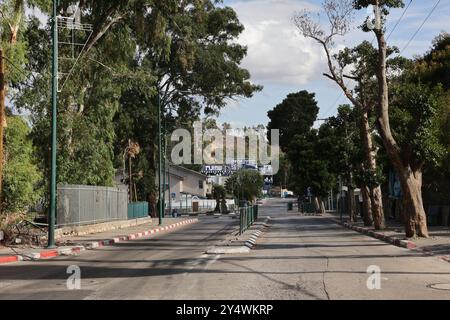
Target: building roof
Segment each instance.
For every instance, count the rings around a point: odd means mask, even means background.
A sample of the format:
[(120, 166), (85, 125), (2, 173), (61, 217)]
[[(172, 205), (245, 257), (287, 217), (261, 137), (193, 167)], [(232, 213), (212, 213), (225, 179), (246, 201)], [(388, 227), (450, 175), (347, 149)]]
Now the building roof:
[(207, 176), (203, 174), (193, 170), (177, 165), (170, 164), (170, 167), (177, 169), (178, 169), (185, 172), (189, 174), (195, 175), (202, 178), (206, 180)]

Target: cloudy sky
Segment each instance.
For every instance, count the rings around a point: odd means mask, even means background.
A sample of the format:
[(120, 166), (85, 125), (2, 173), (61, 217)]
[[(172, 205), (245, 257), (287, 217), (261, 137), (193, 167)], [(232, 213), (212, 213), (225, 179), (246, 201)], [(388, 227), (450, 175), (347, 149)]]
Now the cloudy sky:
[[(304, 9), (319, 10), (322, 0), (224, 0), (224, 4), (233, 8), (246, 28), (238, 42), (248, 46), (248, 54), (242, 65), (250, 71), (253, 82), (264, 86), (264, 90), (250, 99), (242, 99), (230, 102), (219, 118), (219, 122), (227, 122), (240, 127), (245, 125), (268, 124), (267, 112), (283, 100), (288, 93), (304, 90), (315, 92), (320, 108), (320, 119), (334, 115), (338, 105), (347, 102), (334, 83), (321, 75), (325, 70), (323, 53), (320, 47), (312, 41), (299, 35), (291, 20), (294, 13)], [(401, 54), (408, 57), (424, 53), (429, 49), (432, 39), (442, 31), (450, 32), (450, 0), (441, 0), (438, 6), (419, 32)], [(397, 46), (401, 49), (405, 46), (438, 0), (413, 0), (404, 16), (389, 39), (389, 44)], [(362, 11), (356, 15), (354, 29), (337, 43), (339, 47), (356, 45), (363, 40), (371, 41), (374, 34), (367, 34), (356, 28), (364, 19), (366, 12)], [(405, 9), (394, 9), (388, 17), (387, 33), (389, 33)], [(406, 5), (410, 0), (405, 0)]]

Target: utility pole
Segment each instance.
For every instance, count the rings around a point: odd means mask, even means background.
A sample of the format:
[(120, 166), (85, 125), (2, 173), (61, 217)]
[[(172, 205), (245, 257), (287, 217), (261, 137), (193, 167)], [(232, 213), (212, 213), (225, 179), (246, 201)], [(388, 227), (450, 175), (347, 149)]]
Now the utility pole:
[(170, 159), (169, 159), (167, 172), (168, 174), (168, 187), (169, 203), (169, 217), (172, 213), (172, 200), (171, 193), (170, 182)]
[(58, 0), (53, 0), (52, 29), (52, 102), (52, 110), (51, 143), (51, 170), (50, 193), (50, 205), (48, 221), (48, 248), (55, 248), (55, 243), (54, 236), (55, 230), (56, 208), (56, 152), (57, 144), (56, 133), (57, 127), (56, 123), (57, 117), (57, 104), (58, 70), (58, 42), (57, 9)]
[(5, 72), (3, 55), (3, 51), (0, 47), (0, 215), (3, 210), (2, 206), (3, 202), (2, 194), (3, 186), (3, 150), (4, 128), (4, 124), (6, 123), (5, 114), (5, 99), (6, 95)]
[[(342, 223), (343, 219), (343, 201), (342, 190), (343, 186), (342, 185), (342, 180), (340, 175), (339, 178), (339, 187), (340, 197), (340, 201), (339, 203), (338, 201), (338, 205), (340, 213), (340, 220)], [(340, 203), (340, 206), (339, 204)]]
[[(163, 217), (165, 217), (165, 205), (166, 185), (166, 123), (165, 119), (162, 119), (163, 123), (162, 142), (162, 147), (163, 167), (163, 195), (162, 200), (163, 206), (162, 204), (163, 212)], [(164, 117), (164, 114), (161, 115)]]
[(161, 177), (162, 173), (162, 147), (161, 126), (161, 103), (160, 90), (158, 86), (158, 156), (159, 160), (158, 171), (159, 169), (158, 177), (159, 189), (158, 187), (159, 195), (159, 225), (162, 225), (163, 204), (162, 193)]

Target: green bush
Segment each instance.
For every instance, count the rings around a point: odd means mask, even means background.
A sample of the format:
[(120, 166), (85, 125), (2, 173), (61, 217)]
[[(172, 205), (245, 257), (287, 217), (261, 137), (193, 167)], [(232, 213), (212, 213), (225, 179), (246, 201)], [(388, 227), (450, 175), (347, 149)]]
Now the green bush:
[(264, 184), (263, 178), (258, 171), (255, 170), (241, 169), (228, 178), (225, 185), (226, 191), (231, 194), (236, 198), (240, 200), (244, 200), (251, 201), (255, 200), (262, 192), (263, 182)]
[(26, 211), (28, 207), (35, 204), (42, 194), (42, 190), (37, 187), (38, 183), (43, 179), (33, 158), (33, 149), (32, 142), (29, 135), (31, 130), (23, 117), (17, 116), (12, 116), (8, 118), (8, 125), (5, 131), (4, 164), (3, 187), (3, 210), (8, 213), (15, 212), (22, 212)]

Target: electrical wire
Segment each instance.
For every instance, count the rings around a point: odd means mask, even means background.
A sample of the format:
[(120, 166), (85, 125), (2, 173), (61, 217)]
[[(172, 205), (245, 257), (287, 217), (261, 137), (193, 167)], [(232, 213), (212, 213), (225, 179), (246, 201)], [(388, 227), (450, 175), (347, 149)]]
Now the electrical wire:
[(409, 46), (412, 41), (422, 28), (426, 22), (430, 17), (437, 7), (441, 1), (442, 0), (438, 0), (432, 8), (428, 15), (426, 17), (423, 21), (419, 27), (412, 36), (404, 47), (400, 50), (399, 55)]

